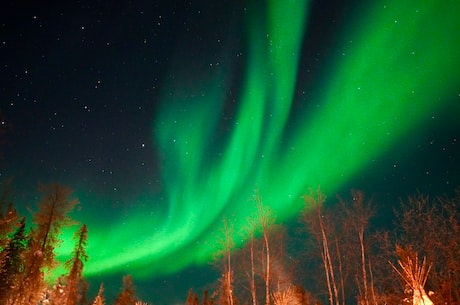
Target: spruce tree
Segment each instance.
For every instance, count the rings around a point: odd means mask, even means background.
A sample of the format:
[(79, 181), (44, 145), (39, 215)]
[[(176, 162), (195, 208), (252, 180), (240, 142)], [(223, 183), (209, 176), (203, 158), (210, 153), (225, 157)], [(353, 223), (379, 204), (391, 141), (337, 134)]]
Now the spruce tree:
[(116, 299), (115, 304), (116, 305), (130, 305), (135, 304), (136, 300), (136, 296), (134, 284), (131, 275), (127, 275), (123, 277), (123, 288), (122, 290)]
[[(11, 236), (17, 227), (19, 222), (19, 216), (14, 208), (12, 203), (7, 203), (7, 199), (4, 197), (3, 193), (0, 198), (0, 266), (5, 259), (4, 255), (4, 251), (6, 247), (10, 240)], [(3, 206), (7, 206), (6, 211), (3, 211)]]
[(66, 282), (66, 300), (65, 305), (76, 305), (82, 297), (85, 289), (86, 284), (82, 278), (84, 263), (86, 263), (88, 259), (86, 252), (88, 234), (87, 225), (82, 225), (80, 229), (76, 232), (74, 237), (77, 241), (76, 247), (75, 247), (72, 258), (66, 262), (66, 267), (70, 268), (70, 271), (67, 277)]
[(21, 219), (19, 227), (11, 239), (6, 247), (2, 252), (4, 255), (5, 259), (0, 269), (0, 304), (6, 304), (8, 299), (13, 294), (11, 293), (18, 289), (19, 285), (19, 277), (23, 269), (23, 253), (27, 246), (27, 239), (25, 227), (25, 218)]
[(105, 299), (103, 295), (104, 289), (104, 287), (102, 283), (101, 284), (98, 293), (92, 305), (105, 305)]

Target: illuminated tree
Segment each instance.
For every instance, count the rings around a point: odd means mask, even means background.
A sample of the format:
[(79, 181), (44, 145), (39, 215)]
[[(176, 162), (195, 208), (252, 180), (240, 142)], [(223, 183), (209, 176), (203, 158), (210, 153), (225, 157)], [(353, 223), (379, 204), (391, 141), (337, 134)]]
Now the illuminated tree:
[(252, 217), (248, 218), (247, 225), (243, 230), (245, 235), (249, 237), (245, 246), (234, 254), (235, 286), (238, 288), (234, 289), (239, 292), (238, 298), (242, 303), (261, 304), (265, 304), (272, 301), (272, 291), (282, 292), (291, 286), (292, 274), (292, 268), (287, 267), (285, 251), (285, 243), (286, 231), (284, 227), (274, 224), (273, 217), (268, 207), (264, 206), (257, 190), (252, 199), (255, 204), (256, 212)]
[(24, 257), (24, 270), (20, 282), (20, 286), (11, 304), (36, 304), (41, 297), (41, 293), (45, 287), (44, 276), (46, 271), (51, 270), (55, 265), (55, 256), (54, 251), (59, 241), (59, 233), (64, 226), (69, 225), (71, 221), (67, 214), (71, 211), (78, 202), (76, 199), (71, 199), (71, 189), (60, 185), (56, 183), (52, 183), (48, 185), (40, 185), (39, 189), (42, 195), (41, 200), (38, 205), (38, 211), (33, 215), (33, 219), (36, 226), (31, 231), (27, 250)]
[[(328, 297), (330, 305), (344, 304), (348, 299), (357, 298), (359, 304), (369, 305), (377, 303), (371, 254), (370, 235), (368, 225), (374, 213), (370, 200), (366, 202), (362, 191), (351, 190), (352, 200), (346, 201), (339, 197), (339, 203), (329, 207), (325, 207), (325, 197), (319, 189), (315, 192), (311, 191), (309, 195), (304, 196), (305, 206), (303, 217), (307, 230), (317, 249), (323, 266)], [(358, 294), (354, 295), (355, 290)]]
[(318, 188), (317, 192), (311, 191), (309, 195), (304, 196), (305, 207), (303, 213), (303, 219), (306, 225), (308, 231), (315, 240), (318, 246), (324, 271), (330, 305), (336, 305), (343, 304), (343, 297), (339, 297), (339, 291), (341, 285), (343, 287), (344, 278), (342, 273), (343, 269), (341, 265), (341, 261), (335, 258), (341, 256), (339, 252), (340, 248), (336, 232), (334, 230), (329, 214), (324, 213), (324, 205), (326, 197), (325, 197)]
[[(345, 236), (341, 246), (344, 249), (340, 252), (347, 256), (346, 265), (339, 261), (340, 265), (347, 268), (348, 273), (354, 276), (359, 295), (358, 300), (360, 304), (368, 305), (372, 303), (376, 304), (373, 279), (372, 274), (372, 265), (369, 257), (369, 243), (367, 239), (367, 233), (369, 221), (374, 214), (370, 201), (365, 203), (363, 191), (351, 190), (352, 199), (351, 203), (339, 198), (340, 208), (337, 214), (343, 216), (341, 232)], [(338, 260), (341, 260), (341, 256), (338, 256)], [(341, 286), (344, 287), (343, 283)]]
[(253, 198), (257, 208), (257, 218), (259, 222), (262, 232), (263, 245), (264, 245), (262, 253), (261, 261), (263, 268), (262, 268), (264, 275), (263, 277), (265, 285), (265, 305), (270, 305), (270, 295), (271, 273), (271, 257), (269, 237), (270, 231), (272, 228), (273, 223), (273, 219), (270, 211), (267, 207), (263, 205), (262, 200), (258, 193), (257, 189)]
[(192, 291), (194, 290), (190, 289), (189, 289), (186, 300), (185, 305), (199, 305), (199, 299), (197, 294)]
[[(248, 223), (247, 232), (249, 237), (249, 241), (246, 246), (245, 249), (240, 252), (240, 256), (245, 257), (249, 255), (249, 263), (250, 265), (248, 269), (243, 264), (243, 269), (245, 270), (245, 274), (248, 279), (252, 305), (257, 305), (256, 267), (255, 262), (255, 248), (256, 244), (255, 237), (255, 233), (257, 226), (256, 222), (253, 218), (249, 218)], [(246, 260), (240, 258), (240, 262), (245, 262)], [(246, 249), (248, 251), (244, 251)]]
[[(186, 300), (185, 305), (200, 305), (200, 303), (198, 295), (191, 289), (188, 292)], [(210, 298), (207, 290), (204, 290), (203, 293), (203, 299), (201, 304), (204, 305), (213, 305), (214, 303), (212, 296)]]
[(127, 275), (123, 277), (123, 286), (122, 290), (118, 296), (117, 297), (115, 303), (115, 305), (131, 305), (135, 303), (136, 301), (136, 294), (134, 284), (131, 275)]
[(234, 305), (235, 303), (234, 297), (233, 280), (234, 271), (233, 270), (232, 263), (231, 252), (234, 246), (232, 238), (232, 230), (229, 226), (226, 220), (224, 220), (224, 239), (222, 242), (223, 249), (222, 250), (222, 268), (223, 266), (222, 274), (219, 280), (219, 287), (217, 293), (219, 297), (218, 300), (219, 305)]
[(105, 305), (105, 299), (103, 295), (104, 289), (104, 287), (102, 283), (101, 283), (97, 296), (96, 296), (94, 301), (93, 301), (92, 305)]
[(66, 287), (65, 285), (66, 296), (65, 305), (76, 305), (80, 300), (84, 294), (86, 289), (86, 283), (83, 281), (82, 276), (84, 264), (87, 262), (88, 258), (86, 251), (88, 232), (86, 225), (82, 225), (80, 229), (76, 232), (74, 237), (77, 241), (77, 243), (73, 253), (73, 257), (66, 262), (66, 267), (70, 268), (70, 272), (66, 278)]

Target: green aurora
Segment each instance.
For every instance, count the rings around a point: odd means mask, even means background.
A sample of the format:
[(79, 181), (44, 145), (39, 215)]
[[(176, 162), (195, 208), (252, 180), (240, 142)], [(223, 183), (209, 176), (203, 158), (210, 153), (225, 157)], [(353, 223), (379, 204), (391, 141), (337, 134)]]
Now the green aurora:
[[(377, 159), (430, 118), (432, 112), (448, 107), (448, 103), (458, 95), (457, 80), (460, 58), (459, 20), (460, 1), (377, 1), (358, 10), (353, 22), (337, 36), (337, 46), (342, 52), (330, 60), (321, 89), (315, 91), (314, 101), (304, 101), (318, 106), (292, 116), (292, 105), (299, 97), (295, 96), (299, 63), (303, 48), (315, 48), (305, 42), (310, 2), (299, 0), (279, 1), (271, 0), (265, 11), (249, 6), (245, 21), (247, 56), (238, 94), (238, 107), (230, 123), (221, 121), (231, 80), (232, 62), (228, 60), (208, 74), (197, 72), (194, 78), (164, 84), (163, 106), (153, 122), (154, 139), (163, 155), (162, 173), (164, 198), (169, 208), (149, 213), (141, 208), (104, 225), (95, 220), (94, 212), (81, 211), (79, 220), (89, 225), (89, 261), (85, 267), (86, 276), (125, 272), (139, 278), (173, 273), (193, 264), (206, 264), (219, 247), (223, 217), (228, 218), (236, 228), (242, 227), (256, 210), (251, 198), (256, 187), (280, 223), (296, 215), (302, 207), (300, 196), (310, 188), (319, 186), (327, 193), (332, 193), (367, 166), (372, 160)], [(63, 260), (71, 254), (73, 229), (64, 232), (64, 242), (58, 257)], [(103, 206), (104, 197), (101, 193), (91, 198), (77, 192), (81, 202), (100, 202), (96, 206)], [(236, 229), (234, 239), (244, 243), (245, 235)], [(152, 198), (138, 198), (150, 205)]]

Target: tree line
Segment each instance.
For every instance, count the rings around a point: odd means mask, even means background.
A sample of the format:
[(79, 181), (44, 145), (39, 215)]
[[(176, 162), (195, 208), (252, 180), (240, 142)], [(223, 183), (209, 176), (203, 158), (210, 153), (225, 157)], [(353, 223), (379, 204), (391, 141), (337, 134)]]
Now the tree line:
[[(301, 236), (289, 241), (286, 228), (276, 223), (274, 214), (264, 205), (257, 191), (253, 199), (257, 212), (248, 222), (248, 226), (244, 230), (249, 239), (242, 248), (232, 248), (233, 242), (228, 231), (232, 230), (228, 222), (223, 223), (225, 240), (220, 261), (221, 277), (211, 298), (207, 292), (201, 303), (194, 292), (190, 290), (186, 305), (233, 305), (237, 304), (260, 305), (298, 305), (323, 304), (333, 305), (356, 304), (362, 305), (399, 304), (407, 302), (414, 304), (460, 304), (460, 196), (460, 187), (453, 196), (440, 196), (432, 198), (420, 193), (403, 200), (394, 209), (393, 223), (385, 228), (372, 225), (378, 217), (377, 206), (372, 199), (367, 199), (362, 191), (352, 190), (349, 198), (338, 197), (334, 202), (328, 201), (320, 190), (312, 190), (303, 197), (304, 207), (299, 218), (303, 229)], [(286, 249), (289, 244), (294, 245), (297, 251)]]
[[(375, 204), (360, 191), (353, 190), (348, 198), (339, 197), (331, 201), (319, 190), (312, 190), (303, 197), (304, 207), (299, 216), (302, 232), (293, 238), (286, 227), (276, 222), (276, 215), (265, 205), (257, 190), (253, 195), (254, 215), (249, 216), (245, 228), (235, 228), (229, 220), (223, 220), (221, 250), (216, 254), (215, 265), (222, 271), (211, 292), (204, 291), (201, 299), (191, 289), (185, 299), (185, 305), (334, 305), (357, 304), (362, 305), (399, 304), (405, 301), (415, 304), (460, 304), (460, 188), (451, 196), (430, 197), (419, 193), (404, 200), (394, 209), (394, 222), (390, 229), (372, 226), (378, 215)], [(11, 305), (27, 304), (106, 305), (102, 283), (95, 298), (90, 300), (86, 295), (88, 285), (83, 275), (83, 269), (89, 258), (86, 252), (88, 233), (86, 225), (80, 225), (74, 236), (74, 248), (71, 258), (63, 264), (68, 272), (50, 284), (45, 278), (58, 264), (55, 254), (60, 242), (59, 235), (64, 227), (79, 224), (68, 216), (79, 202), (72, 195), (72, 190), (57, 183), (39, 185), (40, 198), (30, 226), (26, 226), (26, 220), (14, 208), (8, 186), (2, 191), (0, 199), (0, 304)], [(122, 280), (122, 288), (114, 302), (115, 305), (146, 305), (137, 297), (132, 277), (127, 274)], [(246, 239), (242, 246), (234, 241), (239, 231)]]

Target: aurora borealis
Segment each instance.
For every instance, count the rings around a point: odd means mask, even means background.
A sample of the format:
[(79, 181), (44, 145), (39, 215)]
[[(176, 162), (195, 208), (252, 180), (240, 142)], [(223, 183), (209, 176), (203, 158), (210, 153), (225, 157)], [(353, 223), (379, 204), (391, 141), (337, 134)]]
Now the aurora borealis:
[[(74, 217), (89, 227), (89, 261), (84, 271), (89, 279), (129, 273), (141, 281), (169, 276), (192, 266), (206, 266), (219, 246), (223, 218), (230, 218), (236, 227), (242, 227), (256, 210), (250, 199), (256, 187), (279, 222), (288, 222), (295, 218), (302, 206), (301, 196), (310, 187), (318, 187), (330, 195), (349, 187), (375, 187), (366, 191), (386, 193), (404, 180), (411, 194), (416, 188), (431, 185), (425, 178), (430, 173), (434, 188), (447, 183), (446, 190), (460, 183), (458, 147), (460, 104), (460, 26), (458, 1), (373, 1), (361, 6), (350, 2), (324, 4), (305, 0), (274, 1), (253, 1), (246, 5), (223, 1), (220, 8), (205, 2), (182, 4), (138, 3), (122, 14), (123, 9), (111, 5), (94, 8), (89, 4), (72, 13), (70, 8), (36, 9), (15, 8), (20, 20), (28, 20), (23, 24), (8, 18), (2, 49), (2, 111), (7, 122), (14, 126), (5, 149), (5, 176), (12, 175), (20, 189), (48, 179), (59, 180), (73, 187), (82, 204)], [(61, 255), (63, 259), (71, 252), (73, 227), (65, 233)], [(28, 50), (14, 51), (32, 43), (35, 56), (29, 56)], [(235, 230), (235, 240), (240, 243), (247, 237)], [(71, 15), (70, 22), (61, 25), (67, 14)], [(34, 196), (17, 198), (24, 201)]]

